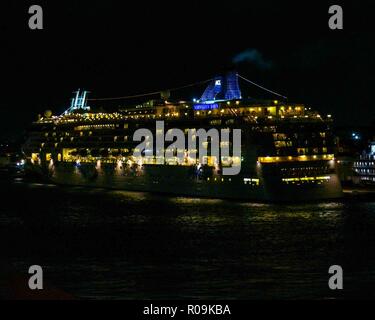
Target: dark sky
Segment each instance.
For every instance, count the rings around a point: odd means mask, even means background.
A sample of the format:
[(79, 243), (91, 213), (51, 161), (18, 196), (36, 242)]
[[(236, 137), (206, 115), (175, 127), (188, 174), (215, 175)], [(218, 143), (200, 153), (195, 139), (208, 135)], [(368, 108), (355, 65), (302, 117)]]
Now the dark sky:
[[(240, 73), (250, 79), (288, 96), (290, 101), (303, 102), (325, 113), (332, 113), (339, 124), (367, 124), (375, 119), (374, 92), (374, 37), (371, 18), (375, 13), (369, 2), (361, 1), (342, 2), (291, 1), (184, 1), (67, 1), (29, 2), (13, 1), (2, 7), (0, 22), (1, 46), (1, 71), (0, 132), (2, 136), (22, 132), (37, 115), (47, 109), (59, 113), (66, 109), (73, 91), (80, 87), (91, 91), (91, 97), (122, 96), (178, 86), (206, 79), (235, 66)], [(34, 31), (28, 29), (28, 7), (32, 4), (40, 4), (44, 10), (44, 30)], [(328, 27), (328, 7), (333, 4), (341, 4), (344, 11), (344, 30), (331, 31)], [(249, 52), (252, 58), (233, 65), (233, 58), (244, 52)], [(247, 88), (245, 92), (254, 97), (262, 95), (256, 88)]]

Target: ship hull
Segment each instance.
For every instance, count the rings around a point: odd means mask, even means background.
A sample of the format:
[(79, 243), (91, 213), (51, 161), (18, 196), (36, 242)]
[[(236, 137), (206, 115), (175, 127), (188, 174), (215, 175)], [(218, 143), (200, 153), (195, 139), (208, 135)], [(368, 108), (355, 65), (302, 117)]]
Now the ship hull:
[(39, 168), (38, 172), (55, 184), (101, 188), (169, 194), (180, 196), (231, 199), (256, 202), (296, 202), (338, 199), (343, 196), (340, 182), (336, 174), (326, 175), (330, 178), (321, 183), (303, 183), (287, 184), (283, 183), (281, 177), (275, 176), (259, 176), (259, 184), (244, 183), (244, 176), (231, 176), (212, 177), (208, 179), (199, 179), (191, 176), (188, 167), (176, 166), (145, 166), (141, 172), (126, 172), (115, 167), (96, 169), (92, 167), (88, 169), (83, 165), (79, 167), (69, 164), (65, 164), (42, 170)]

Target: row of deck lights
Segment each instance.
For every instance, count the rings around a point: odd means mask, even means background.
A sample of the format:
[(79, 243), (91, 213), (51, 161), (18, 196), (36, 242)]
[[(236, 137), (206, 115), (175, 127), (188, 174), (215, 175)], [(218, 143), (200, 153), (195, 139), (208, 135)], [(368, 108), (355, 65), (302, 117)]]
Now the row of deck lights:
[[(54, 119), (57, 123), (62, 122), (60, 123), (78, 122), (83, 120), (92, 122), (99, 119), (116, 120), (122, 120), (144, 118), (155, 118), (158, 116), (154, 114), (142, 114), (140, 111), (140, 114), (129, 115), (125, 115), (118, 113), (114, 113), (82, 114), (75, 114), (72, 118), (72, 115), (68, 116), (58, 117), (52, 117), (52, 122)], [(178, 117), (182, 114), (179, 112), (172, 112), (164, 115), (164, 117)], [(304, 115), (305, 118), (314, 117), (321, 119), (321, 114), (315, 115)], [(249, 112), (254, 112), (256, 108), (249, 108)], [(196, 111), (195, 115), (201, 115), (201, 111)], [(255, 115), (248, 115), (256, 119), (259, 117)], [(221, 114), (225, 113), (225, 109), (221, 109), (220, 112)], [(269, 115), (267, 119), (273, 119), (273, 115)], [(301, 107), (295, 107), (297, 111), (301, 110)], [(239, 109), (233, 109), (234, 112), (239, 112)], [(286, 117), (286, 115), (280, 115), (282, 119)], [(183, 114), (186, 116), (189, 114), (185, 111)], [(298, 118), (298, 115), (293, 115), (293, 118)], [(211, 109), (206, 113), (212, 114)], [(262, 111), (262, 108), (258, 107), (258, 111)], [(158, 115), (159, 118), (163, 117), (163, 114)], [(331, 115), (327, 115), (327, 118), (331, 119)], [(292, 111), (292, 106), (287, 109)], [(42, 118), (42, 122), (47, 119)]]

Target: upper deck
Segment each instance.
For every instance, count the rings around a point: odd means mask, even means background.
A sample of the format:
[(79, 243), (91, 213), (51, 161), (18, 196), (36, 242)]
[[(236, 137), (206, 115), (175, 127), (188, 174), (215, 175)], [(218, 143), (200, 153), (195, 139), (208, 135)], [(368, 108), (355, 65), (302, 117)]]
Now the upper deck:
[(331, 116), (322, 117), (319, 113), (301, 104), (288, 103), (276, 100), (268, 101), (253, 101), (237, 100), (217, 101), (210, 103), (195, 103), (183, 101), (170, 101), (152, 100), (142, 104), (126, 107), (119, 107), (118, 112), (106, 112), (78, 111), (58, 116), (41, 117), (36, 123), (41, 124), (68, 125), (98, 125), (113, 124), (123, 121), (132, 121), (140, 123), (145, 121), (156, 120), (172, 121), (178, 124), (179, 120), (182, 122), (198, 122), (222, 119), (226, 120), (226, 124), (230, 125), (230, 120), (241, 120), (250, 124), (254, 124), (280, 122), (315, 122), (332, 121)]
[[(260, 124), (278, 122), (319, 122), (331, 120), (329, 115), (324, 120), (319, 113), (301, 103), (290, 103), (286, 97), (259, 85), (245, 78), (234, 72), (229, 72), (225, 75), (217, 76), (204, 82), (208, 84), (200, 99), (191, 101), (174, 100), (170, 98), (170, 90), (160, 91), (160, 98), (146, 101), (129, 103), (118, 107), (110, 112), (102, 112), (107, 109), (100, 105), (93, 109), (88, 106), (87, 92), (78, 90), (73, 98), (69, 109), (59, 116), (48, 115), (37, 120), (37, 124), (74, 125), (100, 125), (111, 124), (123, 121), (141, 122), (153, 120), (163, 120), (167, 122), (173, 122), (177, 127), (184, 122), (195, 123), (209, 123), (213, 125), (217, 123), (229, 126), (236, 123), (244, 122), (256, 125)], [(258, 100), (251, 98), (244, 98), (239, 85), (241, 79), (279, 98), (275, 100)], [(123, 99), (135, 97), (145, 99), (149, 94), (135, 96), (95, 99), (100, 102), (116, 99)], [(224, 118), (224, 122), (216, 121)]]

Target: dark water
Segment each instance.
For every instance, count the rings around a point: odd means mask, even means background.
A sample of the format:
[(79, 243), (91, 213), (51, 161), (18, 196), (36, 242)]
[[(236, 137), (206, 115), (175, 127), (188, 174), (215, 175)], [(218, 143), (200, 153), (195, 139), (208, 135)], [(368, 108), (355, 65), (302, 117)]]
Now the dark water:
[[(26, 270), (32, 264), (42, 264), (46, 281), (78, 297), (94, 299), (175, 299), (191, 298), (228, 299), (375, 298), (375, 203), (367, 201), (349, 201), (292, 205), (257, 204), (192, 198), (158, 196), (144, 193), (56, 187), (51, 185), (17, 183), (1, 183), (0, 236), (0, 258), (10, 261), (19, 270)], [(342, 265), (344, 272), (344, 290), (340, 292), (328, 290), (328, 267), (334, 264)]]

